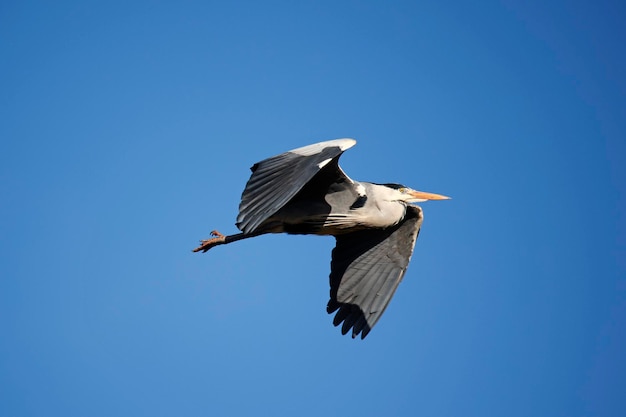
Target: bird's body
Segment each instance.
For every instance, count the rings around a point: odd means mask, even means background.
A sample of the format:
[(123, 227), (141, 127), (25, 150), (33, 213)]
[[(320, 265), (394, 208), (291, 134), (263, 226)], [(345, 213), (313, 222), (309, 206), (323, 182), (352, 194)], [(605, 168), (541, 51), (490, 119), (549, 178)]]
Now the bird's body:
[(228, 237), (213, 231), (214, 238), (203, 241), (194, 251), (205, 251), (217, 245), (269, 233), (333, 235), (338, 241), (332, 255), (330, 281), (332, 294), (326, 310), (330, 313), (337, 311), (334, 321), (335, 326), (343, 322), (342, 330), (344, 334), (352, 328), (354, 338), (360, 333), (362, 338), (366, 336), (382, 314), (406, 271), (423, 218), (421, 208), (407, 204), (413, 202), (448, 198), (435, 194), (419, 192), (397, 184), (378, 184), (354, 181), (345, 174), (338, 164), (340, 155), (357, 142), (352, 139), (339, 139), (302, 147), (264, 160), (252, 166), (252, 174), (242, 195), (236, 226), (243, 232)]
[[(386, 187), (375, 184), (362, 182), (335, 182), (330, 184), (326, 190), (319, 194), (310, 194), (306, 188), (259, 227), (262, 231), (265, 226), (275, 233), (334, 235), (349, 233), (361, 229), (390, 227), (398, 223), (404, 218), (406, 211), (406, 205), (397, 201), (380, 199), (376, 201), (365, 196), (374, 194), (374, 190), (381, 191), (386, 191)], [(364, 190), (361, 195), (357, 194), (360, 186)]]

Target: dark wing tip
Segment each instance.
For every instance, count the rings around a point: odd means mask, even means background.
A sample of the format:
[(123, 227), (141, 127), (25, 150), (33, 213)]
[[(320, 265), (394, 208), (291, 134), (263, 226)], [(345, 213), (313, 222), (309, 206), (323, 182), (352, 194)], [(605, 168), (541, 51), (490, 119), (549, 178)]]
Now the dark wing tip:
[(339, 303), (333, 300), (329, 300), (327, 307), (327, 312), (331, 314), (336, 311), (336, 313), (333, 319), (333, 325), (336, 327), (341, 325), (341, 331), (342, 335), (345, 335), (352, 330), (352, 335), (350, 336), (354, 339), (360, 334), (362, 340), (368, 335), (371, 330), (371, 328), (363, 312), (360, 307), (354, 304), (343, 303)]

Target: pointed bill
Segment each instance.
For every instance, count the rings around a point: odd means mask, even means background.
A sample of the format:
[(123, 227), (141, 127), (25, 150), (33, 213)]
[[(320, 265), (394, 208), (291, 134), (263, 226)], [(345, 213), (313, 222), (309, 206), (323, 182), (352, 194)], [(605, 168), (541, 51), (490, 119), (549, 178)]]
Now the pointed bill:
[(409, 192), (411, 196), (415, 199), (420, 201), (435, 200), (445, 200), (450, 199), (450, 197), (442, 195), (431, 193), (413, 190)]

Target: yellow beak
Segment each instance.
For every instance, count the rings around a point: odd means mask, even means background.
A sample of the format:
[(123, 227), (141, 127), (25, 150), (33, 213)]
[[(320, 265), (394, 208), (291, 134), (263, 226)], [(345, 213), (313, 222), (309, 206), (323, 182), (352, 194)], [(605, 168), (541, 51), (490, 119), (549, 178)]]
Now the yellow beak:
[(444, 200), (449, 199), (451, 198), (443, 195), (413, 190), (410, 193), (412, 197), (423, 201), (426, 200)]

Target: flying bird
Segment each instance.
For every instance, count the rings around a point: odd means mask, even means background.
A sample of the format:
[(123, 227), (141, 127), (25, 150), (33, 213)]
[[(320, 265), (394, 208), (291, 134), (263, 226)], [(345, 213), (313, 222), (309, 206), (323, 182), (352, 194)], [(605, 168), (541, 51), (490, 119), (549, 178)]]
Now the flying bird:
[(216, 246), (269, 233), (333, 235), (337, 242), (332, 252), (330, 279), (330, 299), (326, 307), (329, 314), (336, 313), (333, 322), (335, 326), (342, 324), (341, 331), (343, 335), (352, 330), (352, 337), (365, 338), (380, 318), (395, 292), (407, 269), (423, 219), (422, 209), (409, 203), (450, 199), (446, 196), (418, 191), (399, 184), (380, 184), (356, 181), (347, 176), (337, 162), (343, 152), (356, 144), (355, 139), (337, 139), (301, 147), (261, 161), (251, 167), (252, 174), (242, 194), (236, 225), (242, 233), (226, 236), (214, 230), (209, 239), (203, 240), (194, 252), (205, 252)]

